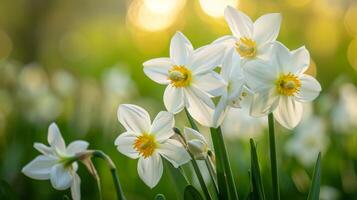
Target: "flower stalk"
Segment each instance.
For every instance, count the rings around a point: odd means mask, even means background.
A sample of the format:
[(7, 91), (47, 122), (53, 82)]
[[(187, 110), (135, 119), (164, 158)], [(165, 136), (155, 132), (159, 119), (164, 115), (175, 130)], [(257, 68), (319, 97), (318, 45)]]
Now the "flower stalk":
[(268, 116), (269, 136), (270, 149), (271, 169), (272, 179), (273, 195), (273, 199), (280, 200), (279, 185), (279, 181), (277, 165), (276, 149), (275, 134), (274, 121), (274, 117), (272, 113), (271, 112)]

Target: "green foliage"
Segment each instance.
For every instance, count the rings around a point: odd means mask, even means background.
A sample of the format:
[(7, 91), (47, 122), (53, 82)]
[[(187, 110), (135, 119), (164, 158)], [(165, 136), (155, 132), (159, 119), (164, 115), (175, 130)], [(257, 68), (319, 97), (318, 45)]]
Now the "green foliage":
[(185, 187), (184, 194), (184, 200), (203, 200), (203, 198), (199, 192), (191, 185), (189, 185)]
[(155, 196), (155, 200), (166, 200), (166, 197), (162, 194), (158, 194)]
[(307, 199), (310, 200), (319, 200), (320, 187), (321, 177), (321, 151), (318, 155), (318, 156), (315, 167), (312, 179), (312, 183), (311, 184), (309, 194)]
[(251, 174), (253, 199), (261, 200), (265, 200), (265, 196), (263, 184), (262, 179), (260, 172), (260, 166), (259, 168), (258, 158), (256, 150), (256, 146), (254, 140), (252, 139), (250, 139), (251, 153)]

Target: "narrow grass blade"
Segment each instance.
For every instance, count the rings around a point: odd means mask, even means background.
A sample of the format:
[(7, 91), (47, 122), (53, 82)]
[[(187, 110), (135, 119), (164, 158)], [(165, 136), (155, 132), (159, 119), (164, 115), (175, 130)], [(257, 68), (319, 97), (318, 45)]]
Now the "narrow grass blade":
[(189, 185), (185, 187), (184, 194), (184, 200), (203, 200), (203, 198), (200, 194), (192, 185)]
[(320, 187), (321, 177), (321, 152), (320, 152), (317, 159), (314, 170), (312, 181), (310, 188), (309, 194), (307, 200), (319, 200)]
[(261, 200), (265, 200), (265, 196), (264, 189), (260, 172), (260, 170), (257, 153), (256, 151), (256, 147), (255, 143), (253, 139), (250, 139), (251, 155), (251, 172), (252, 188), (253, 196), (257, 198), (255, 199)]
[(276, 200), (280, 200), (279, 183), (279, 178), (278, 173), (276, 148), (275, 135), (274, 121), (274, 117), (272, 113), (271, 112), (268, 116), (269, 136), (270, 151), (271, 169), (272, 179), (273, 199)]

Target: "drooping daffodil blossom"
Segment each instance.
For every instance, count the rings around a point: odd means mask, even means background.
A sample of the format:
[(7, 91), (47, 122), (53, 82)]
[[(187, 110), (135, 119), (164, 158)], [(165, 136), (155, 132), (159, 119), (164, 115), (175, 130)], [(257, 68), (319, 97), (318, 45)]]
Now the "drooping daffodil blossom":
[(170, 48), (170, 58), (158, 58), (147, 61), (143, 64), (145, 74), (154, 81), (160, 84), (168, 85), (164, 93), (164, 103), (167, 110), (175, 114), (180, 112), (185, 106), (193, 118), (203, 125), (208, 126), (210, 125), (212, 121), (211, 117), (214, 109), (214, 104), (210, 97), (221, 95), (224, 90), (225, 84), (221, 77), (217, 73), (213, 71), (214, 68), (221, 64), (224, 47), (222, 44), (215, 44), (204, 46), (195, 50), (190, 42), (181, 32), (177, 32), (171, 39)]
[(241, 67), (241, 60), (239, 55), (235, 53), (231, 50), (224, 58), (221, 70), (221, 76), (227, 84), (225, 89), (215, 109), (213, 116), (213, 127), (217, 127), (220, 126), (228, 110), (232, 107), (236, 108), (240, 107), (240, 100), (243, 93), (245, 82), (243, 71)]
[(271, 62), (263, 62), (258, 60), (247, 63), (245, 70), (246, 81), (248, 85), (255, 93), (253, 98), (250, 112), (252, 116), (258, 117), (266, 115), (273, 112), (275, 119), (283, 126), (289, 129), (294, 128), (301, 120), (303, 112), (303, 108), (302, 103), (313, 101), (319, 94), (321, 90), (321, 86), (317, 80), (311, 76), (304, 74), (309, 66), (310, 58), (309, 53), (305, 47), (302, 47), (293, 51), (289, 51), (283, 44), (276, 42), (273, 46), (273, 56)]
[(231, 31), (233, 35), (231, 36), (224, 36), (216, 40), (214, 43), (222, 43), (226, 46), (228, 51), (233, 49), (242, 57), (243, 63), (250, 60), (258, 59), (269, 60), (271, 51), (271, 46), (275, 41), (278, 36), (280, 29), (281, 19), (281, 15), (278, 13), (272, 13), (264, 15), (258, 18), (254, 23), (247, 15), (240, 11), (230, 6), (227, 6), (224, 13), (225, 18)]
[(152, 188), (157, 185), (163, 173), (163, 166), (162, 157), (169, 161), (176, 168), (190, 161), (190, 157), (187, 151), (179, 141), (170, 138), (175, 134), (173, 130), (174, 124), (174, 118), (173, 114), (165, 111), (160, 112), (155, 118), (152, 123), (149, 114), (142, 108), (138, 106), (129, 104), (123, 104), (119, 106), (118, 113), (118, 120), (124, 127), (127, 130), (116, 138), (115, 143), (119, 152), (133, 159), (139, 158), (137, 169), (139, 175), (146, 185)]
[(195, 159), (202, 160), (204, 160), (206, 157), (209, 149), (208, 144), (205, 138), (202, 134), (195, 130), (191, 128), (185, 127), (184, 130), (184, 137), (186, 141), (188, 150), (191, 152)]
[(50, 179), (50, 181), (53, 187), (58, 190), (65, 190), (71, 187), (71, 195), (74, 200), (79, 200), (81, 195), (80, 194), (80, 178), (76, 172), (78, 168), (77, 162), (67, 163), (72, 158), (77, 154), (83, 152), (87, 150), (89, 143), (85, 141), (79, 140), (73, 142), (66, 146), (59, 129), (55, 123), (53, 123), (49, 126), (48, 133), (48, 142), (50, 146), (40, 143), (35, 143), (33, 147), (43, 154), (38, 156), (32, 161), (23, 168), (22, 171), (25, 175), (31, 178), (38, 180), (46, 180)]

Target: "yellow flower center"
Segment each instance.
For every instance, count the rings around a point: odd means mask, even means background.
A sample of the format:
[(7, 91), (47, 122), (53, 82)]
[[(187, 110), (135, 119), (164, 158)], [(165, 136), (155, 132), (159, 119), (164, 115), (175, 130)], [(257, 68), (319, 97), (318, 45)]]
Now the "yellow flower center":
[(277, 91), (279, 94), (287, 96), (291, 96), (295, 95), (295, 93), (299, 91), (301, 87), (301, 82), (296, 75), (292, 74), (293, 73), (289, 73), (287, 74), (283, 74), (277, 79), (276, 84)]
[(157, 146), (156, 140), (154, 136), (149, 134), (146, 134), (145, 132), (145, 134), (138, 136), (134, 142), (133, 146), (135, 150), (139, 152), (139, 154), (146, 158), (152, 155), (155, 150)]
[(174, 87), (185, 87), (189, 85), (192, 79), (192, 76), (191, 71), (184, 66), (173, 66), (172, 69), (169, 70), (168, 75), (168, 79), (170, 80)]
[(237, 51), (240, 55), (241, 56), (245, 58), (251, 58), (255, 57), (257, 52), (256, 43), (255, 41), (249, 38), (245, 37), (241, 37), (239, 41), (237, 42), (236, 43), (236, 49)]

